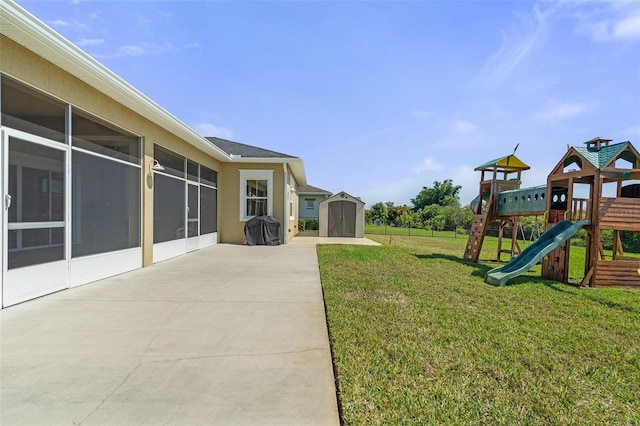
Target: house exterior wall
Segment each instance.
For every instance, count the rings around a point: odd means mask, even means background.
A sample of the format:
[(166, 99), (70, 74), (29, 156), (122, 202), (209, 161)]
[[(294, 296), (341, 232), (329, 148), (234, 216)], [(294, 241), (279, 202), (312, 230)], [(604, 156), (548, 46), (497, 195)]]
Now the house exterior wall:
[(73, 76), (2, 35), (0, 35), (0, 71), (9, 76), (27, 85), (52, 96), (141, 137), (143, 163), (141, 180), (143, 184), (142, 193), (142, 234), (143, 266), (151, 265), (153, 258), (153, 180), (148, 178), (149, 165), (153, 160), (153, 151), (154, 143), (196, 161), (220, 174), (221, 162), (201, 151), (159, 126), (144, 118)]
[[(206, 140), (100, 65), (92, 63), (64, 39), (49, 40), (44, 36), (26, 35), (8, 24), (0, 36), (0, 80), (9, 95), (3, 98), (2, 147), (10, 152), (0, 165), (4, 174), (9, 172), (9, 183), (22, 187), (23, 174), (46, 173), (44, 192), (59, 201), (59, 219), (34, 225), (16, 213), (20, 204), (32, 191), (28, 185), (18, 191), (12, 186), (9, 190), (19, 202), (11, 206), (11, 215), (0, 212), (2, 232), (11, 234), (11, 243), (3, 241), (2, 254), (14, 262), (0, 272), (0, 285), (4, 291), (8, 282), (13, 283), (11, 297), (2, 299), (2, 307), (52, 292), (97, 280), (219, 242), (244, 243), (244, 222), (239, 217), (241, 170), (272, 170), (272, 188), (270, 192), (273, 216), (282, 224), (284, 242), (290, 241), (297, 232), (298, 207), (295, 175), (305, 180), (301, 160), (284, 158), (266, 159), (256, 158), (243, 162), (229, 156)], [(53, 262), (34, 257), (27, 235), (31, 229), (48, 232), (48, 242), (38, 245), (37, 250), (57, 250)], [(62, 277), (55, 286), (21, 292), (20, 281), (29, 282), (26, 271), (37, 275), (35, 281), (46, 275)], [(205, 180), (194, 178), (192, 171), (180, 178), (181, 159), (210, 169)], [(174, 165), (170, 170), (152, 171), (156, 154)], [(183, 193), (179, 182), (184, 182), (185, 209), (182, 214), (178, 203)], [(125, 139), (125, 145), (112, 144), (109, 138), (112, 134)], [(173, 215), (160, 207), (154, 212), (154, 200), (162, 206), (173, 207)], [(187, 199), (193, 213), (193, 199), (198, 212), (195, 218), (188, 213)], [(129, 240), (111, 245), (109, 235)], [(112, 170), (115, 184), (111, 185), (106, 170)], [(164, 184), (162, 192), (155, 191), (156, 181)], [(28, 26), (39, 29), (40, 23), (28, 22)], [(29, 102), (43, 102), (32, 109)], [(205, 234), (190, 233), (201, 228)], [(208, 218), (205, 232), (202, 218)], [(80, 139), (71, 138), (76, 130)], [(46, 122), (54, 123), (50, 131)], [(154, 153), (157, 146), (165, 149)]]
[(286, 199), (286, 205), (289, 206), (289, 195), (292, 195), (293, 205), (293, 212), (285, 212), (286, 223), (286, 227), (283, 228), (286, 234), (286, 241), (289, 242), (293, 237), (299, 233), (298, 225), (299, 219), (299, 201), (296, 190), (298, 185), (295, 179), (293, 172), (289, 166), (285, 164), (286, 173), (289, 178), (283, 194)]
[(241, 244), (245, 242), (244, 228), (245, 222), (240, 220), (240, 216), (241, 176), (241, 170), (269, 170), (273, 172), (273, 181), (272, 216), (280, 222), (282, 231), (286, 242), (290, 241), (298, 232), (298, 221), (297, 217), (298, 201), (295, 202), (293, 220), (288, 211), (288, 196), (291, 186), (289, 182), (285, 182), (285, 166), (288, 177), (292, 176), (291, 169), (281, 163), (237, 163), (223, 163), (219, 177), (219, 203), (224, 214), (219, 214), (220, 220), (219, 234), (221, 243)]
[[(319, 219), (319, 206), (320, 202), (327, 198), (328, 194), (323, 195), (319, 194), (310, 194), (300, 193), (298, 199), (299, 197), (299, 219)], [(307, 205), (310, 200), (313, 200), (313, 208), (311, 209), (307, 208)]]

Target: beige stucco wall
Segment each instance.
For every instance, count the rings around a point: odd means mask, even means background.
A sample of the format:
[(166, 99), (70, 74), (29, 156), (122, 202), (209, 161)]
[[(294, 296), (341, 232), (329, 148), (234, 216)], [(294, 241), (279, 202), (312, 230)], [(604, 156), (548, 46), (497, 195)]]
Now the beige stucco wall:
[[(85, 111), (141, 137), (142, 139), (143, 166), (141, 170), (141, 179), (143, 183), (142, 212), (143, 217), (142, 230), (143, 265), (151, 265), (153, 257), (153, 180), (148, 175), (149, 165), (153, 160), (153, 145), (157, 144), (187, 157), (221, 174), (222, 170), (222, 163), (157, 125), (115, 101), (83, 82), (0, 34), (0, 71), (26, 84)], [(225, 214), (224, 205), (220, 202), (219, 217)]]
[[(288, 216), (287, 229), (287, 240), (290, 241), (293, 237), (299, 233), (298, 227), (299, 217), (299, 198), (296, 191), (299, 184), (298, 183), (293, 176), (293, 174), (289, 166), (287, 166), (287, 171), (290, 177), (293, 177), (293, 189), (290, 184), (286, 187), (286, 198), (288, 195), (289, 191), (294, 190), (294, 196), (293, 198), (294, 202), (294, 208), (293, 217)], [(287, 199), (287, 206), (288, 204), (288, 198)]]
[[(288, 208), (288, 197), (289, 183), (285, 192), (285, 169), (282, 163), (222, 163), (222, 172), (219, 178), (219, 200), (220, 222), (219, 233), (221, 242), (236, 244), (241, 244), (245, 242), (244, 227), (244, 222), (240, 221), (240, 170), (273, 170), (273, 196), (272, 205), (273, 217), (280, 222), (283, 232), (289, 242), (297, 233), (297, 210), (292, 221), (288, 213), (285, 209), (285, 200)], [(287, 174), (291, 173), (287, 165)]]

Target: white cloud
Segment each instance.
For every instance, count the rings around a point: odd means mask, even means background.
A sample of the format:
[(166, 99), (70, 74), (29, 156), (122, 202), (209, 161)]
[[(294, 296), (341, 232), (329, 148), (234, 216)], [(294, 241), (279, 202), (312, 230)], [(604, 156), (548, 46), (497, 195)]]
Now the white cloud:
[(141, 56), (145, 54), (148, 50), (142, 46), (138, 45), (129, 45), (125, 46), (122, 46), (119, 50), (120, 57), (121, 56)]
[(167, 43), (163, 44), (142, 43), (137, 45), (130, 45), (122, 46), (119, 50), (120, 56), (145, 56), (158, 54), (173, 50), (173, 46)]
[(52, 20), (46, 21), (48, 25), (49, 25), (55, 29), (60, 29), (58, 30), (64, 29), (67, 33), (73, 31), (80, 32), (89, 31), (89, 27), (86, 22), (74, 21), (69, 21), (61, 19)]
[[(574, 15), (578, 22), (576, 29), (578, 34), (586, 34), (596, 41), (603, 42), (622, 40), (640, 40), (640, 3), (636, 2), (615, 1), (613, 2), (569, 2), (568, 4), (576, 8)], [(592, 7), (595, 4), (601, 7)]]
[(211, 123), (202, 122), (192, 125), (193, 129), (203, 136), (210, 137), (217, 137), (225, 139), (231, 139), (234, 133), (232, 129), (227, 128), (215, 125)]
[(613, 34), (614, 38), (619, 39), (636, 39), (640, 40), (640, 11), (636, 11), (635, 15), (624, 18), (615, 23), (613, 29)]
[(162, 44), (146, 43), (141, 43), (134, 45), (126, 45), (122, 46), (114, 53), (92, 53), (93, 56), (99, 59), (108, 59), (121, 57), (140, 56), (146, 56), (157, 55), (175, 50), (174, 46), (169, 43)]
[(591, 112), (596, 109), (596, 104), (592, 102), (585, 103), (583, 102), (562, 102), (555, 100), (553, 100), (544, 108), (536, 113), (535, 116), (540, 119), (548, 121), (554, 121), (567, 119), (577, 117)]
[(467, 121), (463, 120), (457, 120), (453, 123), (453, 127), (452, 129), (454, 133), (461, 134), (468, 134), (473, 132), (477, 130), (477, 126)]
[(49, 21), (48, 20), (48, 24), (55, 28), (67, 27), (71, 25), (70, 24), (68, 21), (63, 21), (65, 20), (57, 19), (59, 20)]
[(536, 5), (533, 9), (533, 14), (523, 17), (522, 21), (514, 25), (508, 31), (502, 30), (502, 43), (498, 50), (489, 58), (480, 74), (476, 79), (477, 82), (490, 88), (494, 88), (501, 85), (504, 81), (518, 66), (523, 60), (529, 56), (542, 41), (546, 32), (547, 26), (547, 15), (553, 12), (553, 8), (544, 12), (540, 11)]
[(88, 46), (95, 46), (100, 45), (104, 43), (104, 39), (84, 39), (84, 38), (75, 42), (76, 45), (81, 47)]
[(418, 173), (422, 173), (426, 171), (434, 171), (443, 169), (443, 165), (439, 163), (434, 159), (430, 157), (426, 157), (420, 165), (414, 168), (414, 172), (420, 174)]

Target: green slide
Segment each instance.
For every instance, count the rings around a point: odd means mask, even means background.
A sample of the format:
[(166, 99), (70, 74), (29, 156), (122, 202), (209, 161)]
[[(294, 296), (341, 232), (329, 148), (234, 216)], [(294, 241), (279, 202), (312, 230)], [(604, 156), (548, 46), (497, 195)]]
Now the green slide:
[(508, 263), (500, 267), (489, 270), (485, 276), (485, 282), (489, 284), (503, 286), (512, 278), (520, 275), (526, 272), (542, 260), (542, 258), (563, 243), (574, 236), (581, 228), (591, 223), (586, 220), (581, 220), (575, 223), (567, 220), (562, 220), (546, 231), (532, 244), (515, 257)]

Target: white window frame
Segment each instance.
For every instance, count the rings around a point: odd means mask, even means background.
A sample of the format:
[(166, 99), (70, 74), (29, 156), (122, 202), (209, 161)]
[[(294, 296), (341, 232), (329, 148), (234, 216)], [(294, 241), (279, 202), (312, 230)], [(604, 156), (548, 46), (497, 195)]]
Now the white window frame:
[(297, 200), (296, 183), (294, 179), (293, 176), (291, 176), (289, 182), (289, 202), (288, 204), (290, 220), (295, 220), (295, 208), (296, 206), (295, 203), (296, 198)]
[(306, 205), (306, 209), (309, 210), (313, 210), (315, 207), (315, 203), (316, 199), (314, 198), (305, 198)]
[(247, 181), (254, 180), (267, 180), (267, 215), (273, 216), (273, 170), (248, 170), (240, 169), (239, 208), (239, 220), (244, 222), (252, 219), (255, 215), (246, 216), (247, 195), (246, 192)]

